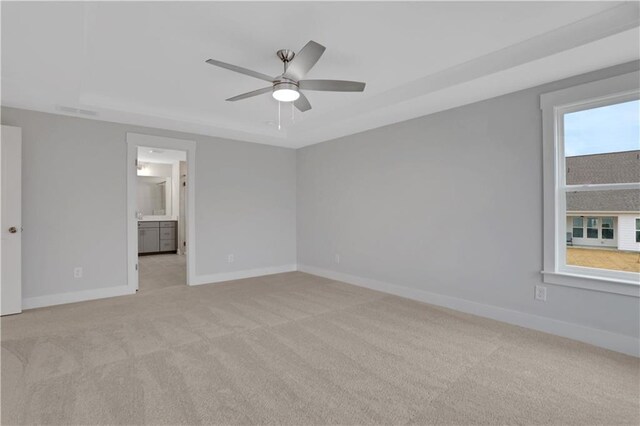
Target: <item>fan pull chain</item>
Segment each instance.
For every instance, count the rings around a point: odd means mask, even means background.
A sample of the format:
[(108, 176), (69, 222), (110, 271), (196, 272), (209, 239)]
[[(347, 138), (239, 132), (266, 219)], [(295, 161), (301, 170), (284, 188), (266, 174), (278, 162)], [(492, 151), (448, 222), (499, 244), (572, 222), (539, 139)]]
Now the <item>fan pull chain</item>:
[(281, 102), (278, 101), (278, 130), (281, 130)]
[(295, 103), (291, 102), (291, 120), (293, 124), (295, 121), (294, 108), (294, 104)]

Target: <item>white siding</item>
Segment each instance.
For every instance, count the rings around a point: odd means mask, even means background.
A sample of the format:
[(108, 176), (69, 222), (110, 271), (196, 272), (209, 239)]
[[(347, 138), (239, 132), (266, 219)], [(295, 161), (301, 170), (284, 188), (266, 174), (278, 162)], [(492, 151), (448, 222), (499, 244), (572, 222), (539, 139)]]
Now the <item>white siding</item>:
[(640, 212), (635, 214), (629, 214), (619, 215), (618, 220), (618, 230), (619, 234), (618, 239), (619, 243), (617, 247), (621, 250), (634, 251), (640, 251), (640, 243), (637, 243), (635, 237), (636, 233), (635, 222), (636, 218), (640, 218)]

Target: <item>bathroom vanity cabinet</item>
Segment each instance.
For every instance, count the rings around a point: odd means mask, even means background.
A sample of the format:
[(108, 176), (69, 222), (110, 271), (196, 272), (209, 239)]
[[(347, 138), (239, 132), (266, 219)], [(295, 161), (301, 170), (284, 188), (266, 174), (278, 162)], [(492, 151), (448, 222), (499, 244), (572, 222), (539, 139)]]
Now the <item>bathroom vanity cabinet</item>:
[(165, 253), (177, 253), (177, 221), (138, 221), (138, 255)]

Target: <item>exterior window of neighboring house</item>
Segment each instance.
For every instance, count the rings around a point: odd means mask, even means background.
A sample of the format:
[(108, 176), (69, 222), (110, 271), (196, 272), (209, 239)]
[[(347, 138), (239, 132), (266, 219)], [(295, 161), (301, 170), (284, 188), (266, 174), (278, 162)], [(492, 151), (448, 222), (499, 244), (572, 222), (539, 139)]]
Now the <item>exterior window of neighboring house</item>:
[(595, 239), (598, 238), (598, 220), (599, 219), (591, 217), (587, 219), (587, 238)]
[(637, 260), (640, 253), (640, 129), (640, 73), (635, 72), (542, 95), (544, 160), (544, 233), (545, 243), (543, 276), (545, 282), (636, 296), (640, 297), (640, 264)]
[(572, 230), (573, 238), (583, 238), (584, 227), (583, 223), (584, 221), (582, 217), (574, 217), (573, 220), (573, 226)]
[(605, 217), (603, 218), (602, 219), (602, 238), (611, 240), (614, 239), (614, 221), (612, 217)]

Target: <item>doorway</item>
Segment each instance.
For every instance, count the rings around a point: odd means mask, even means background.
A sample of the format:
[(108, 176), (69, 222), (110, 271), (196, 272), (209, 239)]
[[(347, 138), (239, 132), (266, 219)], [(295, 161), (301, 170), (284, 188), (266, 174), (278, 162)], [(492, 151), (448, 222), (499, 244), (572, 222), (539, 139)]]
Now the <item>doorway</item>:
[(194, 174), (195, 142), (191, 141), (132, 133), (127, 133), (128, 157), (128, 260), (129, 266), (128, 285), (141, 293), (176, 286), (191, 285), (195, 270), (194, 217)]

